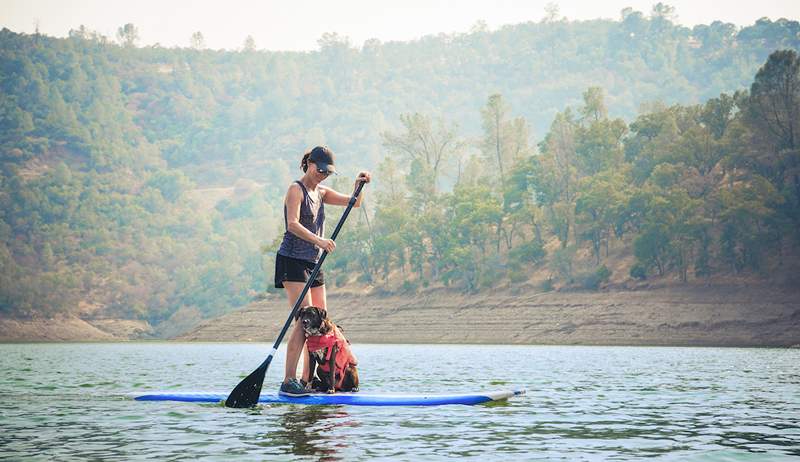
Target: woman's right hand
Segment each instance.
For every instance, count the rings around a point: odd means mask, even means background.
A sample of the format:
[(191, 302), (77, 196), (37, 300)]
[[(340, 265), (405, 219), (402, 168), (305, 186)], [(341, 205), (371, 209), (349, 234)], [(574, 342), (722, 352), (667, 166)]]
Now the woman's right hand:
[(326, 251), (329, 253), (333, 252), (336, 246), (334, 241), (331, 239), (326, 239), (320, 238), (318, 241), (317, 246)]

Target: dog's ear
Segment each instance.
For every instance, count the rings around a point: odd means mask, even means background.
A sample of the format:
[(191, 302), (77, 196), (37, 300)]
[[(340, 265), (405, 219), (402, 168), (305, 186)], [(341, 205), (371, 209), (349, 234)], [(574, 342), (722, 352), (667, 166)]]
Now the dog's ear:
[(326, 309), (318, 308), (317, 309), (319, 312), (322, 319), (327, 319), (327, 311)]
[(333, 330), (335, 326), (334, 325), (331, 320), (324, 319), (323, 320), (320, 326), (320, 333), (324, 335), (327, 334)]
[(300, 319), (307, 310), (308, 307), (301, 307), (296, 313), (294, 319), (296, 320)]

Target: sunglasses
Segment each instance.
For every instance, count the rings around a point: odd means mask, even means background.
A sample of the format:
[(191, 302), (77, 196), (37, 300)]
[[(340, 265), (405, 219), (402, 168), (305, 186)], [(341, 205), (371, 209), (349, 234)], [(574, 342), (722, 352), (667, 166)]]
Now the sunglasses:
[(331, 174), (328, 170), (319, 168), (316, 168), (317, 172), (323, 175), (328, 176)]

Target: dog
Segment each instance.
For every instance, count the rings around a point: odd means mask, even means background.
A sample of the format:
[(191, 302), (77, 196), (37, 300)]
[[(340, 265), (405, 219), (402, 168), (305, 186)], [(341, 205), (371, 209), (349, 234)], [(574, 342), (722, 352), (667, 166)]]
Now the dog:
[(327, 313), (325, 309), (312, 306), (307, 306), (300, 309), (296, 318), (301, 324), (305, 336), (310, 358), (310, 370), (309, 381), (313, 390), (320, 392), (335, 393), (336, 391), (357, 392), (359, 387), (359, 380), (357, 368), (357, 360), (350, 348), (350, 343), (341, 332), (340, 328), (327, 318)]

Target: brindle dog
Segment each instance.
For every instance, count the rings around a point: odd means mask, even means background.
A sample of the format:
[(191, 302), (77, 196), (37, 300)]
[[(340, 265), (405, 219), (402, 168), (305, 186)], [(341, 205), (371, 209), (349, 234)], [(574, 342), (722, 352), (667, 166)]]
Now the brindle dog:
[[(348, 351), (340, 351), (340, 347), (336, 344), (313, 351), (309, 350), (311, 386), (314, 391), (332, 393), (336, 391), (354, 392), (358, 391), (359, 383), (358, 371), (355, 364), (348, 364), (344, 370), (344, 380), (336, 370), (336, 359), (338, 354), (349, 354), (349, 342), (341, 333), (341, 329), (328, 319), (326, 310), (312, 306), (307, 306), (300, 309), (296, 318), (300, 321), (306, 338), (325, 336), (330, 333), (348, 344), (344, 346)], [(331, 348), (330, 357), (327, 361), (328, 371), (324, 371), (316, 366), (326, 362), (329, 352)], [(341, 380), (341, 386), (337, 385)]]

